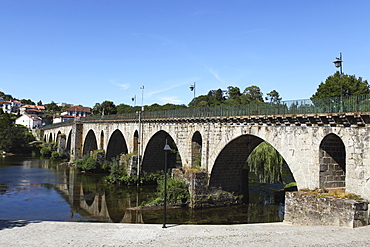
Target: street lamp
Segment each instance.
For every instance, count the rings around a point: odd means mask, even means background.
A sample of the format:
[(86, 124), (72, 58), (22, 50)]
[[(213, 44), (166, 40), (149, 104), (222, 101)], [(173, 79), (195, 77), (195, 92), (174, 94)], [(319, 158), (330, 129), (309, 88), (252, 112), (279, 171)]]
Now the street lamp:
[(136, 105), (136, 94), (133, 98), (132, 96), (132, 102), (134, 102), (134, 108)]
[(195, 91), (196, 87), (196, 84), (195, 81), (193, 85), (190, 85), (190, 90), (194, 92), (194, 97), (192, 98), (195, 98), (195, 93), (196, 89)]
[(167, 140), (166, 138), (166, 143), (164, 147), (165, 155), (164, 173), (164, 205), (163, 220), (163, 224), (162, 228), (167, 228), (166, 225), (166, 214), (167, 194), (167, 166), (168, 168), (167, 161), (168, 151), (172, 150), (171, 149), (169, 145), (167, 144)]
[(141, 87), (140, 88), (142, 91), (142, 107), (141, 111), (144, 111), (143, 99), (144, 89), (144, 85)]
[[(138, 117), (138, 125), (139, 123), (138, 129), (139, 127), (138, 136), (138, 159), (137, 180), (137, 186), (141, 185), (140, 184), (140, 175), (142, 164), (142, 156), (141, 152), (143, 151), (143, 133), (141, 117), (142, 117), (141, 114), (142, 114), (144, 110), (143, 100), (144, 84), (143, 86), (139, 88), (142, 90), (142, 105), (141, 110), (137, 111)], [(135, 98), (136, 100), (136, 95)]]
[(336, 68), (340, 68), (340, 112), (344, 111), (343, 110), (343, 102), (342, 85), (342, 61), (343, 63), (342, 57), (342, 53), (340, 53), (339, 59), (338, 56), (334, 62), (333, 62)]

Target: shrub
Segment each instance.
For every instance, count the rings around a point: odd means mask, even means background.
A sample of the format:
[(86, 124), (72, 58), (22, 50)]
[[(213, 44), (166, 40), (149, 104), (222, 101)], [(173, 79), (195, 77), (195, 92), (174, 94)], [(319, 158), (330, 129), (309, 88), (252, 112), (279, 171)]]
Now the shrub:
[(97, 162), (96, 158), (92, 157), (88, 157), (85, 162), (83, 166), (82, 167), (83, 170), (87, 171), (96, 170), (98, 168), (97, 163)]
[(50, 148), (46, 146), (43, 146), (40, 150), (40, 154), (45, 157), (50, 157), (51, 153)]
[[(172, 204), (183, 203), (190, 199), (190, 195), (189, 192), (188, 187), (185, 182), (185, 181), (177, 179), (172, 178), (168, 178), (167, 181), (167, 201)], [(163, 196), (164, 192), (164, 179), (162, 179), (158, 181), (157, 193), (158, 197)]]
[(99, 169), (97, 161), (97, 159), (93, 157), (85, 156), (81, 159), (77, 159), (75, 162), (75, 167), (78, 169), (85, 171), (92, 172), (90, 171), (95, 171)]
[(60, 156), (58, 152), (57, 151), (53, 151), (51, 154), (51, 158), (54, 159), (58, 159)]

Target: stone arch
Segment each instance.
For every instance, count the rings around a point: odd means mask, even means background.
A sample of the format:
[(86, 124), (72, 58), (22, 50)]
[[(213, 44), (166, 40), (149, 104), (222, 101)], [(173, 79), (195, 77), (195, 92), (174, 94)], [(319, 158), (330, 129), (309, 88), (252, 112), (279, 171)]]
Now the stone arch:
[(138, 153), (139, 137), (138, 131), (136, 130), (134, 134), (133, 143), (133, 151), (134, 153)]
[(72, 139), (71, 141), (72, 134), (72, 130), (70, 130), (67, 138), (66, 148), (66, 152), (69, 153), (71, 153), (71, 145)]
[(53, 134), (51, 132), (49, 136), (49, 142), (48, 140), (49, 143), (53, 142)]
[[(249, 196), (249, 178), (253, 177), (257, 178), (253, 173), (249, 174), (249, 168), (246, 161), (248, 157), (255, 148), (265, 140), (260, 137), (249, 134), (236, 137), (228, 142), (217, 156), (210, 175), (209, 187), (212, 188), (220, 189), (231, 192), (235, 192), (240, 195), (243, 195), (243, 201), (247, 203)], [(288, 164), (288, 167), (283, 167), (283, 174), (288, 174), (294, 181), (294, 175)]]
[(209, 186), (232, 192), (237, 192), (240, 194), (246, 194), (248, 187), (248, 179), (245, 178), (247, 172), (245, 167), (246, 161), (249, 155), (253, 150), (257, 146), (264, 140), (256, 136), (250, 135), (243, 135), (231, 141), (223, 148), (216, 159), (212, 169), (210, 179)]
[(320, 144), (319, 155), (320, 171), (319, 175), (320, 187), (329, 188), (345, 187), (346, 167), (346, 155), (345, 146), (341, 138), (335, 134), (331, 133), (324, 137)]
[(104, 132), (105, 131), (101, 130), (100, 137), (100, 147), (98, 148), (103, 149), (104, 149)]
[(160, 130), (153, 135), (146, 146), (143, 158), (141, 170), (145, 172), (153, 172), (157, 171), (164, 170), (165, 154), (164, 147), (166, 143), (170, 146), (173, 151), (168, 153), (168, 168), (173, 168), (177, 166), (181, 166), (182, 162), (176, 144), (170, 134), (162, 130)]
[(198, 165), (196, 166), (201, 166), (202, 147), (202, 137), (199, 131), (196, 131), (193, 135), (191, 143), (191, 165), (192, 167)]
[(57, 132), (56, 139), (56, 143), (59, 143), (60, 135), (61, 135), (61, 131), (60, 130)]
[(83, 155), (86, 155), (90, 153), (90, 151), (97, 150), (97, 142), (95, 134), (93, 130), (89, 130), (85, 138), (85, 139), (83, 147)]
[(106, 159), (109, 160), (110, 160), (120, 154), (124, 153), (124, 154), (128, 153), (128, 151), (126, 141), (121, 131), (117, 129), (112, 133), (112, 134), (108, 142), (106, 154)]

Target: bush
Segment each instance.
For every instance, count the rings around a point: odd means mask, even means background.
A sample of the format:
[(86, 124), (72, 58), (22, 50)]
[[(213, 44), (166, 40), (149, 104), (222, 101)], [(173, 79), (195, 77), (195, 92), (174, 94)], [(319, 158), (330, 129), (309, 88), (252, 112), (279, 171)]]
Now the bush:
[(85, 156), (81, 159), (77, 159), (75, 162), (75, 167), (78, 169), (89, 172), (95, 171), (99, 169), (98, 163), (96, 158), (87, 156)]
[[(177, 179), (171, 178), (167, 178), (167, 200), (168, 202), (173, 204), (184, 203), (190, 198), (188, 187), (185, 182), (185, 181)], [(164, 179), (162, 179), (158, 181), (157, 194), (158, 197), (163, 196), (164, 192)]]
[(40, 154), (44, 157), (50, 157), (51, 153), (51, 151), (49, 147), (45, 146), (43, 146), (40, 150)]
[(60, 156), (58, 152), (57, 151), (53, 151), (51, 154), (51, 158), (54, 159), (58, 159)]

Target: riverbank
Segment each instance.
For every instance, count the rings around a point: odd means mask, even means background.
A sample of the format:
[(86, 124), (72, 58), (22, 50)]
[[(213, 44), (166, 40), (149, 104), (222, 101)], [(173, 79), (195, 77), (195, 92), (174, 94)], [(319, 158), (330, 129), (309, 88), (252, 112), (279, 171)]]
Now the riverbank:
[(285, 246), (370, 246), (370, 226), (355, 228), (324, 226), (299, 226), (286, 223), (247, 224), (239, 225), (176, 225), (168, 224), (166, 229), (160, 224), (130, 224), (108, 223), (87, 223), (65, 222), (39, 221), (0, 221), (0, 246), (92, 246)]

